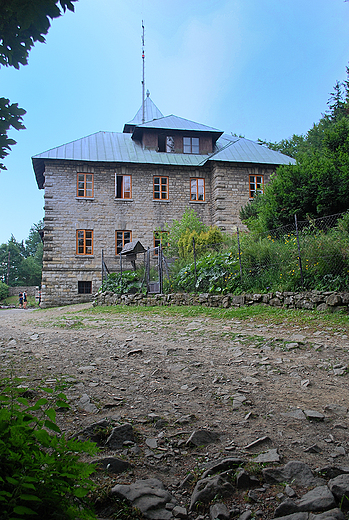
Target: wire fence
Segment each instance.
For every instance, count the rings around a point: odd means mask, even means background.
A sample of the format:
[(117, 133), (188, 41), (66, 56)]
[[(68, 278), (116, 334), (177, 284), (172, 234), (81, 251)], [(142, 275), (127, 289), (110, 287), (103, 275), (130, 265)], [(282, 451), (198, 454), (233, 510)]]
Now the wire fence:
[[(238, 285), (243, 290), (258, 289), (265, 292), (270, 288), (278, 286), (284, 290), (304, 289), (335, 290), (344, 290), (349, 288), (349, 235), (348, 230), (349, 214), (337, 214), (333, 215), (304, 221), (298, 221), (295, 215), (293, 223), (270, 231), (264, 234), (248, 233), (242, 230), (237, 229), (236, 234), (228, 241), (218, 244), (198, 244), (193, 237), (191, 248), (187, 248), (192, 257), (194, 279), (190, 290), (201, 292), (204, 287), (202, 272), (198, 267), (201, 258), (209, 253), (229, 251), (235, 260), (235, 266), (230, 269), (234, 272), (235, 282), (232, 286), (236, 289)], [(218, 270), (211, 269), (212, 277), (219, 276)], [(228, 282), (229, 275), (223, 275), (223, 282)], [(218, 288), (224, 290), (221, 279)], [(348, 215), (347, 221), (343, 219), (344, 215)], [(222, 265), (221, 272), (225, 271)], [(226, 256), (226, 262), (230, 257)], [(211, 284), (211, 288), (216, 287)]]

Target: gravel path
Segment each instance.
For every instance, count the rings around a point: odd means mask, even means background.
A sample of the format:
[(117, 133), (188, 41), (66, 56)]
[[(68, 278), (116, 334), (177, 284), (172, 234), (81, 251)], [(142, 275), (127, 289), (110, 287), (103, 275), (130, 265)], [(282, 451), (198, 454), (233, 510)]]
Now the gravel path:
[[(57, 378), (73, 383), (65, 392), (71, 401), (72, 411), (59, 415), (58, 421), (63, 430), (75, 432), (92, 423), (108, 417), (131, 423), (140, 436), (142, 450), (137, 460), (124, 449), (124, 454), (135, 466), (132, 478), (157, 477), (169, 486), (182, 481), (187, 473), (208, 461), (227, 456), (252, 456), (276, 448), (282, 462), (299, 459), (314, 468), (334, 464), (349, 466), (347, 451), (349, 450), (348, 379), (347, 371), (349, 343), (346, 330), (335, 331), (326, 326), (318, 330), (259, 323), (255, 321), (218, 320), (204, 317), (194, 318), (166, 316), (128, 312), (127, 307), (123, 313), (98, 312), (88, 304), (41, 310), (0, 309), (0, 363), (2, 375), (12, 367), (17, 376), (24, 376), (35, 385), (42, 379), (53, 386)], [(202, 428), (217, 431), (221, 441), (192, 451), (184, 443), (191, 433)], [(249, 444), (261, 437), (267, 437), (262, 444), (246, 449)], [(149, 449), (149, 439), (157, 439), (157, 449)], [(154, 417), (162, 419), (160, 429), (153, 423)], [(122, 483), (122, 475), (113, 480)]]

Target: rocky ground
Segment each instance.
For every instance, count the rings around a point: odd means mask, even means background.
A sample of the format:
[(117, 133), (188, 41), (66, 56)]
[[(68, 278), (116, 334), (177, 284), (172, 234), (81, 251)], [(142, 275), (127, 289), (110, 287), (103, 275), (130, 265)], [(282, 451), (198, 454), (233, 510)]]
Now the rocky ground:
[[(161, 519), (172, 518), (248, 518), (252, 515), (265, 519), (292, 514), (295, 520), (309, 519), (309, 511), (320, 512), (345, 504), (345, 499), (336, 497), (325, 506), (300, 505), (301, 497), (311, 489), (326, 488), (329, 479), (349, 473), (348, 355), (349, 345), (347, 329), (335, 330), (325, 325), (317, 329), (293, 327), (255, 321), (220, 320), (205, 317), (193, 318), (129, 312), (127, 308), (121, 313), (99, 311), (87, 304), (62, 308), (40, 310), (0, 309), (0, 371), (3, 376), (12, 366), (17, 376), (25, 377), (25, 385), (34, 386), (41, 380), (54, 387), (58, 380), (69, 382), (66, 390), (72, 409), (58, 414), (58, 425), (69, 433), (92, 438), (96, 430), (87, 427), (104, 421), (97, 429), (105, 431), (105, 438), (98, 439), (102, 447), (100, 458), (109, 457), (109, 467), (98, 478), (118, 496), (152, 496), (153, 509), (144, 508), (145, 516)], [(287, 473), (290, 461), (302, 462), (301, 475), (311, 467), (312, 477), (297, 478), (301, 471)], [(279, 467), (287, 472), (277, 478), (266, 473), (268, 466)], [(100, 517), (111, 518), (112, 508), (105, 507)], [(163, 501), (162, 507), (154, 503), (154, 495)], [(325, 519), (342, 517), (337, 512)], [(316, 480), (320, 468), (323, 480)], [(133, 487), (140, 478), (147, 481)]]

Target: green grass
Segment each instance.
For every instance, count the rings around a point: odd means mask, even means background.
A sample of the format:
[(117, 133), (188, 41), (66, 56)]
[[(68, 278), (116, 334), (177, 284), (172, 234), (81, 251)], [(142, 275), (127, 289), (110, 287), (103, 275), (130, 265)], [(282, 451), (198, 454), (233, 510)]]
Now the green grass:
[(313, 311), (300, 309), (291, 309), (277, 308), (259, 305), (225, 309), (221, 308), (212, 308), (197, 306), (142, 307), (124, 306), (100, 306), (80, 311), (81, 313), (93, 315), (100, 314), (112, 316), (126, 316), (129, 318), (133, 316), (148, 316), (171, 317), (176, 318), (181, 317), (185, 318), (206, 317), (219, 320), (238, 320), (245, 321), (252, 320), (264, 324), (268, 324), (305, 327), (306, 326), (316, 329), (319, 327), (332, 327), (334, 331), (349, 332), (349, 316), (339, 313), (321, 313), (317, 311)]
[[(7, 305), (5, 306), (12, 305), (16, 305), (17, 308), (19, 305), (19, 300), (17, 295), (13, 295), (15, 296), (10, 296), (1, 301), (0, 300), (0, 305)], [(34, 296), (28, 296), (27, 299), (28, 300), (27, 304), (27, 308), (31, 308), (38, 307), (38, 305), (36, 300)]]

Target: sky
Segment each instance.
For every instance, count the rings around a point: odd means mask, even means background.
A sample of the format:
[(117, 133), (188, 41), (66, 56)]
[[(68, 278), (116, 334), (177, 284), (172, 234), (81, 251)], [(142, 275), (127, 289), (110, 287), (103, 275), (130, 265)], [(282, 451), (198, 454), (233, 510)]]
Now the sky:
[(37, 43), (29, 54), (29, 64), (18, 69), (0, 68), (0, 94), (28, 111), (23, 120), (27, 130), (11, 131), (10, 136), (18, 141), (4, 162), (8, 170), (0, 171), (0, 244), (8, 241), (12, 235), (19, 241), (27, 239), (31, 226), (44, 217), (44, 191), (38, 189), (31, 162), (31, 156), (99, 131), (122, 131), (123, 125), (134, 117), (142, 102), (142, 19), (145, 27), (145, 88), (150, 90), (150, 97), (165, 116), (172, 114), (254, 140), (279, 141), (295, 134), (305, 134), (327, 109), (327, 102), (336, 82), (346, 80), (346, 67), (349, 63), (349, 3), (342, 0), (130, 0), (78, 0), (74, 13), (67, 11), (61, 18), (53, 20), (45, 44)]

